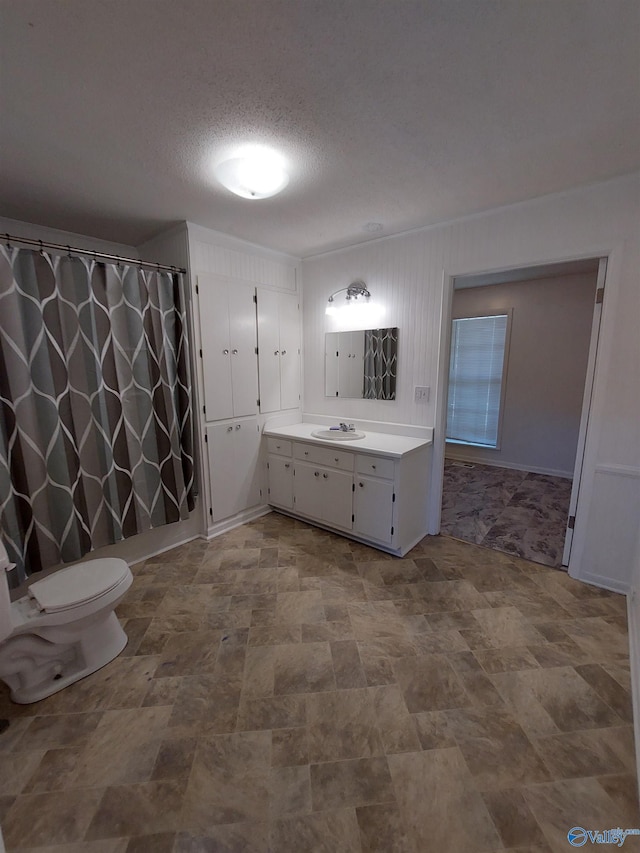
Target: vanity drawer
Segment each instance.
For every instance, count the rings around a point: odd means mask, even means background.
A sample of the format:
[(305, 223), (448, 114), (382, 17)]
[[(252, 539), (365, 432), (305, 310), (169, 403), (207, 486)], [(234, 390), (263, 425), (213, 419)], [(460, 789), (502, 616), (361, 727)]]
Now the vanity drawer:
[(358, 473), (373, 476), (389, 479), (393, 479), (395, 462), (392, 458), (377, 457), (359, 454), (356, 457), (356, 469)]
[(346, 471), (354, 471), (354, 454), (352, 453), (321, 446), (310, 444), (294, 443), (293, 448), (293, 452), (294, 458), (312, 463), (326, 466)]
[(285, 456), (292, 456), (292, 444), (291, 440), (269, 437), (267, 439), (267, 449), (269, 453)]

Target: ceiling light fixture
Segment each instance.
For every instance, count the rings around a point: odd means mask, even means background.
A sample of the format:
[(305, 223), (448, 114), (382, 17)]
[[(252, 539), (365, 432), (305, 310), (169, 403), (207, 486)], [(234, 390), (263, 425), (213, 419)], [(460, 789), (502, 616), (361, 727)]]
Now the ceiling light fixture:
[(361, 296), (366, 305), (371, 295), (363, 280), (356, 280), (347, 287), (338, 290), (329, 296), (326, 311), (326, 315), (333, 315), (338, 311), (334, 301), (334, 297), (341, 293), (345, 293), (345, 302), (346, 306), (351, 306), (356, 304), (357, 301)]
[(266, 149), (252, 149), (222, 161), (214, 167), (214, 174), (220, 183), (235, 194), (248, 199), (260, 199), (274, 196), (285, 188), (289, 181), (289, 176), (285, 169), (284, 159), (274, 152)]

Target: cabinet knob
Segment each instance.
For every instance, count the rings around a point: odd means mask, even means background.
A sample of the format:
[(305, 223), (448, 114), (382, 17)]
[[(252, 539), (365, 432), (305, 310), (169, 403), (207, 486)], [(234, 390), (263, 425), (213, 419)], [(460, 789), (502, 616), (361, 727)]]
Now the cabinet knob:
[(275, 356), (279, 355), (279, 351), (277, 349), (275, 352), (274, 350), (274, 354)]
[(339, 457), (335, 457), (334, 460), (337, 464), (339, 461)]
[(371, 464), (373, 465), (371, 466), (374, 471), (376, 469), (376, 465), (375, 464)]
[(363, 488), (364, 484), (361, 482), (359, 482), (359, 487), (362, 488)]
[(324, 473), (323, 476), (324, 479), (327, 479), (328, 478), (328, 474), (326, 473)]
[(240, 430), (241, 428), (241, 424), (237, 424), (235, 427), (236, 430)]
[(314, 471), (314, 476), (317, 477), (319, 477), (319, 473), (317, 470), (315, 473)]
[(229, 349), (223, 349), (223, 351), (222, 351), (224, 355), (228, 355), (229, 353)]
[(233, 428), (232, 426), (228, 426), (227, 428), (227, 432), (232, 432)]
[(282, 350), (281, 353), (281, 355), (284, 355), (282, 356), (286, 355), (286, 350)]
[(284, 466), (287, 470), (290, 466), (290, 463), (285, 463), (285, 466)]
[(231, 353), (235, 355), (238, 354), (238, 349), (233, 349)]
[(304, 453), (305, 456), (308, 456), (309, 454), (308, 450), (307, 452), (306, 450)]

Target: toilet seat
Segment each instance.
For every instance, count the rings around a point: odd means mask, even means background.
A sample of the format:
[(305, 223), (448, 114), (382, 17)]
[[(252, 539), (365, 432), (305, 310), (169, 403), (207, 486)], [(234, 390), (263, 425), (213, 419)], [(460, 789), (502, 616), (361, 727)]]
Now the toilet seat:
[(84, 605), (101, 597), (116, 587), (128, 574), (128, 566), (125, 561), (115, 558), (104, 558), (90, 561), (92, 566), (87, 562), (74, 565), (56, 572), (49, 576), (30, 585), (28, 593), (35, 601), (39, 609), (47, 613), (53, 613), (67, 610)]

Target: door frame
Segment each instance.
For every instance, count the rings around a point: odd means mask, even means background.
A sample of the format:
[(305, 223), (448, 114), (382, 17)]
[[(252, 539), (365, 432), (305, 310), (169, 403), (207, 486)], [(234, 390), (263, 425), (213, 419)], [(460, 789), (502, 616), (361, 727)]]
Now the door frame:
[[(452, 312), (455, 279), (467, 276), (508, 272), (528, 268), (543, 268), (547, 266), (581, 260), (599, 260), (594, 309), (577, 449), (570, 506), (573, 511), (568, 514), (577, 518), (586, 447), (589, 418), (593, 401), (593, 393), (598, 360), (598, 346), (601, 330), (602, 304), (597, 302), (597, 290), (605, 287), (610, 269), (610, 251), (597, 251), (574, 256), (480, 270), (467, 270), (456, 273), (444, 269), (442, 283), (443, 298), (441, 308), (439, 364), (436, 389), (436, 408), (430, 495), (434, 496), (429, 511), (429, 534), (436, 535), (440, 533), (446, 446), (446, 429)], [(570, 555), (565, 547), (562, 568), (566, 570), (569, 565)], [(574, 525), (569, 550), (573, 542)]]

